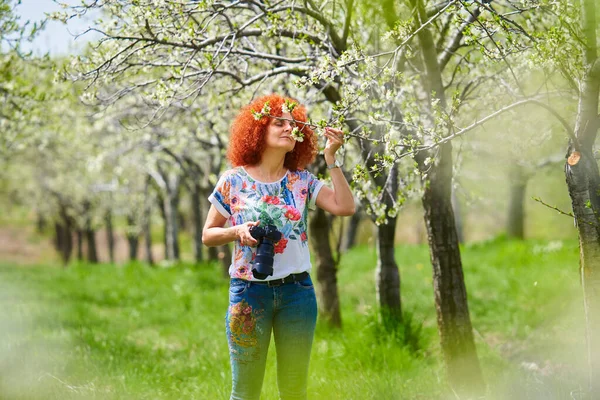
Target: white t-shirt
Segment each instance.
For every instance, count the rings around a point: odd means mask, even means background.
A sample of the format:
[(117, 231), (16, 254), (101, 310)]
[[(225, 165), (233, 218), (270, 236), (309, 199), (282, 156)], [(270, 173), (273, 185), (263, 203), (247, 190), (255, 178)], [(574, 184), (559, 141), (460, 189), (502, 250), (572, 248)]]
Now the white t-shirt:
[[(283, 234), (282, 239), (275, 244), (275, 252), (272, 276), (268, 276), (265, 280), (280, 279), (290, 274), (310, 271), (311, 265), (308, 247), (307, 226), (308, 208), (314, 209), (317, 196), (324, 184), (307, 170), (288, 171), (284, 177), (277, 182), (265, 183), (252, 178), (242, 166), (224, 172), (208, 199), (222, 215), (228, 219), (229, 224), (233, 226), (247, 222), (260, 220), (260, 226), (273, 225)], [(256, 255), (256, 247), (243, 246), (236, 239), (229, 273), (232, 278), (239, 278), (247, 280), (257, 280), (252, 276), (253, 261)]]

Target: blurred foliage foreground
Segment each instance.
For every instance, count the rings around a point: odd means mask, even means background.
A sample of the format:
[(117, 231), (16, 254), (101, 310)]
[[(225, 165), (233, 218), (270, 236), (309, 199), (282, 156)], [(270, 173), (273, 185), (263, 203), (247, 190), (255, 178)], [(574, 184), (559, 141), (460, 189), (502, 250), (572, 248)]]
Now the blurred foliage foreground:
[[(78, 265), (65, 269), (55, 266), (29, 267), (0, 264), (0, 399), (227, 399), (230, 391), (230, 370), (224, 328), (224, 317), (228, 300), (228, 285), (216, 264), (194, 268), (184, 265), (156, 269), (135, 263), (122, 267), (110, 265)], [(486, 399), (578, 399), (585, 381), (584, 320), (578, 273), (577, 242), (510, 241), (498, 239), (462, 248), (466, 280), (478, 351), (488, 388)], [(400, 246), (395, 252), (401, 270), (406, 325), (387, 331), (378, 323), (374, 287), (375, 250), (364, 247), (354, 249), (344, 256), (338, 275), (344, 325), (342, 331), (332, 331), (319, 324), (313, 351), (309, 389), (310, 399), (456, 399), (446, 384), (437, 335), (428, 250), (423, 246)], [(272, 343), (263, 391), (263, 399), (277, 399), (274, 348)]]

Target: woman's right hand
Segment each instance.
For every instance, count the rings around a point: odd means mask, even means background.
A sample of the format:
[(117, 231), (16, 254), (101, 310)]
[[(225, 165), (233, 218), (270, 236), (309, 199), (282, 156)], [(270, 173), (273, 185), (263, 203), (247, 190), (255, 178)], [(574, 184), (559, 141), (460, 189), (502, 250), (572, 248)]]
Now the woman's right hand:
[(253, 222), (251, 221), (235, 226), (235, 230), (237, 238), (242, 246), (249, 246), (253, 247), (257, 245), (258, 241), (251, 236), (250, 231), (250, 227), (257, 226), (260, 224), (260, 221), (255, 221)]

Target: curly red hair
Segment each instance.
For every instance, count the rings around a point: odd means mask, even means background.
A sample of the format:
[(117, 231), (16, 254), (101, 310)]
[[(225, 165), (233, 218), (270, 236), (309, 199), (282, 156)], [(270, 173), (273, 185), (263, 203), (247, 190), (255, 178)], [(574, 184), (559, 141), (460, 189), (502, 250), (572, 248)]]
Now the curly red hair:
[(299, 169), (303, 169), (314, 160), (318, 150), (316, 135), (310, 127), (301, 123), (307, 121), (306, 108), (300, 105), (298, 101), (275, 94), (271, 94), (256, 99), (248, 105), (242, 108), (233, 122), (231, 129), (231, 135), (228, 149), (227, 157), (233, 166), (255, 165), (259, 162), (265, 149), (267, 127), (272, 119), (264, 116), (257, 121), (251, 111), (261, 112), (265, 103), (269, 103), (270, 115), (279, 117), (283, 114), (282, 107), (286, 101), (297, 103), (291, 114), (304, 136), (304, 140), (295, 144), (294, 150), (285, 155), (284, 166), (290, 170), (295, 171)]

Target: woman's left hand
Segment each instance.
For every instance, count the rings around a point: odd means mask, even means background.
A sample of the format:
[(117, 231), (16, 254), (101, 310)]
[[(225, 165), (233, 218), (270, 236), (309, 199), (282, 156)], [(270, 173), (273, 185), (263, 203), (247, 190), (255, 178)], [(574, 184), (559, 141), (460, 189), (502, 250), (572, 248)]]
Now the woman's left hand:
[(329, 127), (326, 127), (324, 134), (328, 139), (326, 145), (324, 149), (324, 155), (333, 156), (344, 143), (344, 134), (342, 130)]

